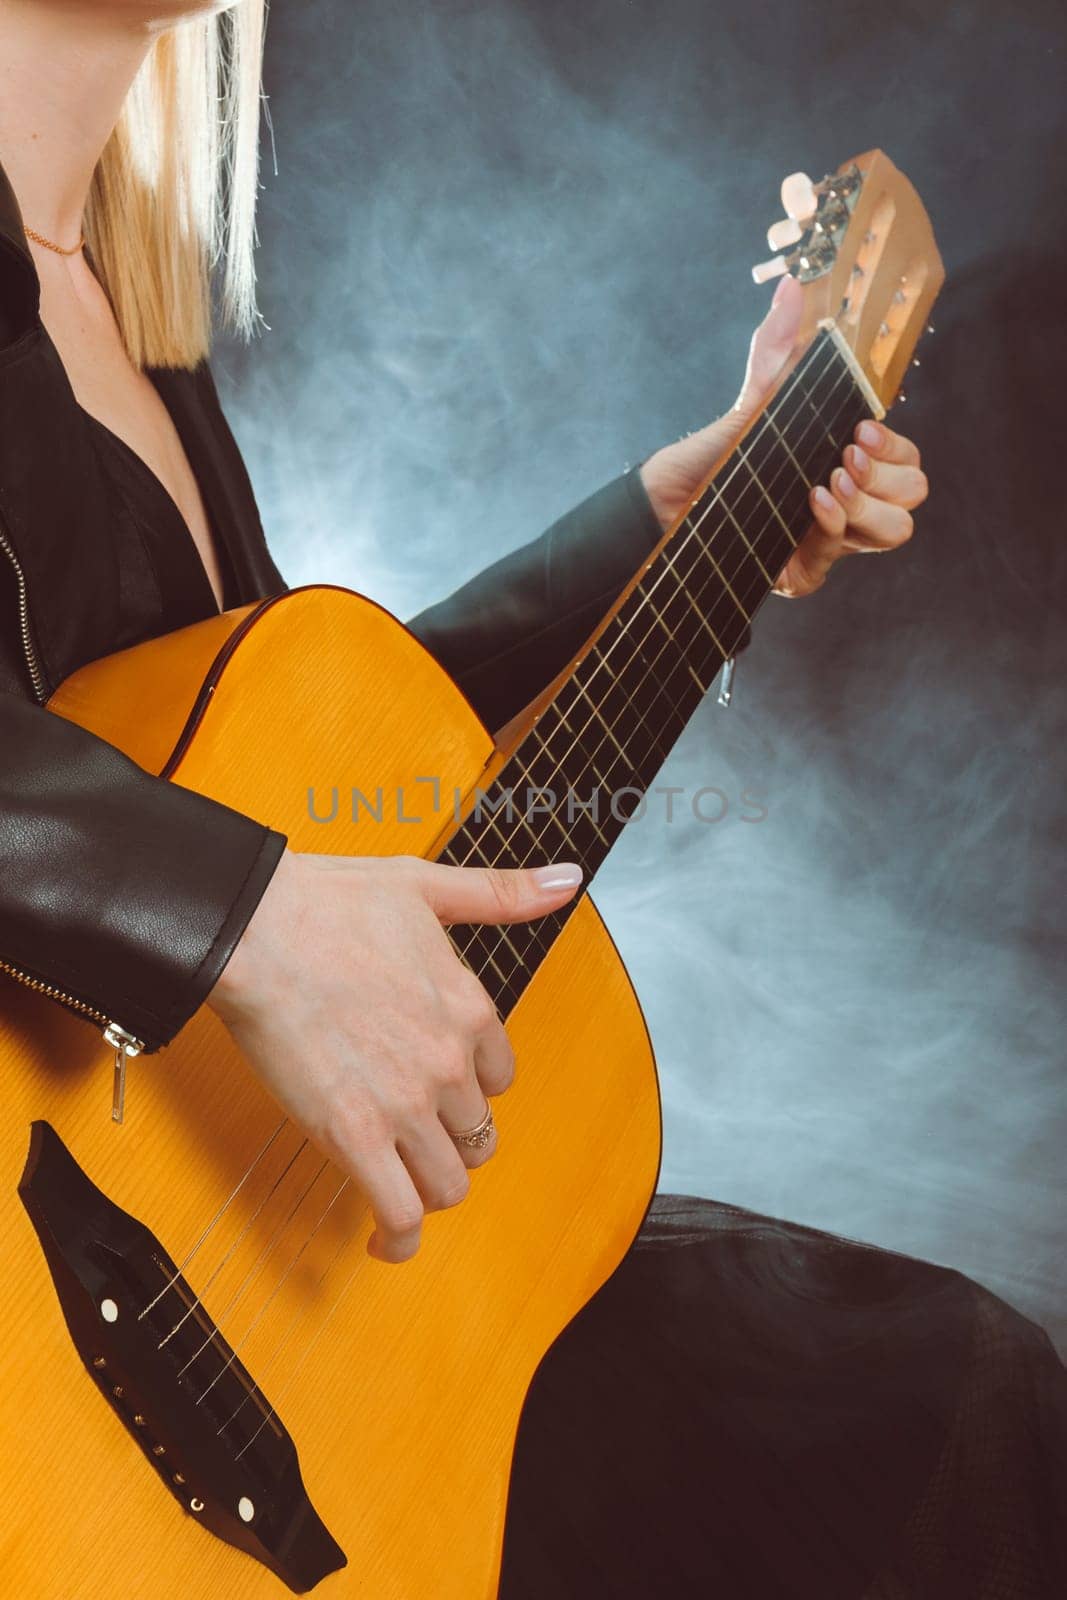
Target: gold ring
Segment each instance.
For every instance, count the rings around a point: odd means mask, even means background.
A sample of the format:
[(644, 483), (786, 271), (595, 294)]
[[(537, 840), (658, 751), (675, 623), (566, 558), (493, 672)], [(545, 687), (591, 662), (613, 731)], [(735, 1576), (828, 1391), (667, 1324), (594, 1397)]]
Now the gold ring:
[(483, 1149), (490, 1141), (495, 1127), (492, 1109), (487, 1100), (487, 1109), (482, 1121), (474, 1128), (461, 1132), (450, 1133), (450, 1137), (458, 1145), (475, 1149)]

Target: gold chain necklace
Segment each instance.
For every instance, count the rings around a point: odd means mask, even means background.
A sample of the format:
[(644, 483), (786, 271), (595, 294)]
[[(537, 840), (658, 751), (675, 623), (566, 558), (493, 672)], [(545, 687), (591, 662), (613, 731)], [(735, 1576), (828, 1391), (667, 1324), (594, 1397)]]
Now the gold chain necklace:
[(86, 241), (83, 235), (75, 246), (69, 249), (51, 241), (31, 228), (24, 225), (23, 230), (26, 236), (43, 247), (59, 255), (66, 257), (75, 255), (83, 249)]

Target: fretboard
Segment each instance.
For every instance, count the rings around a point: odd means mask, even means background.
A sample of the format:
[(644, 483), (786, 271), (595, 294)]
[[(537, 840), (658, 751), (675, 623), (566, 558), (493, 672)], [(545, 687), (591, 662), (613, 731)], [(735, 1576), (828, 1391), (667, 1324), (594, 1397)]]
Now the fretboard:
[[(724, 463), (677, 528), (646, 565), (631, 592), (594, 638), (549, 705), (439, 856), (446, 864), (530, 866), (567, 858), (583, 865), (586, 888), (626, 823), (640, 806), (673, 745), (746, 630), (811, 523), (808, 491), (830, 475), (859, 420), (872, 414), (848, 364), (825, 330), (815, 339), (753, 427)], [(506, 1018), (578, 901), (532, 923), (502, 927), (454, 925), (449, 931), (456, 949), (481, 980)]]

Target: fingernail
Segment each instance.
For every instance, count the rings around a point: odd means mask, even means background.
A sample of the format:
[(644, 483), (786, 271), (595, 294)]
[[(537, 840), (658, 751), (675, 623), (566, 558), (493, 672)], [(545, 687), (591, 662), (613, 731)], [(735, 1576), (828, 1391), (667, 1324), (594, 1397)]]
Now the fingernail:
[(866, 473), (870, 466), (870, 459), (862, 448), (857, 445), (853, 445), (853, 457), (856, 470), (862, 473)]
[(856, 485), (846, 470), (842, 469), (839, 472), (838, 483), (839, 492), (847, 499), (854, 497), (857, 491)]
[(582, 870), (578, 865), (565, 863), (555, 863), (533, 869), (533, 876), (536, 883), (541, 889), (552, 890), (577, 887), (582, 881)]
[(814, 490), (814, 497), (821, 508), (828, 510), (833, 509), (836, 503), (830, 492), (824, 487), (820, 485)]
[(772, 300), (772, 306), (777, 306), (784, 298), (788, 291), (786, 286), (790, 278), (790, 273), (785, 273), (781, 278), (775, 290)]
[(863, 421), (858, 430), (858, 437), (861, 442), (869, 447), (875, 448), (881, 444), (881, 431), (876, 423), (869, 421)]

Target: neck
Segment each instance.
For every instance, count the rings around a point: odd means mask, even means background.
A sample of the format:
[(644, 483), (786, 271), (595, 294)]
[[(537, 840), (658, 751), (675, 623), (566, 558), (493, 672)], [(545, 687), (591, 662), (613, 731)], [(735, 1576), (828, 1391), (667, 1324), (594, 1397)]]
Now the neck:
[(41, 4), (39, 0), (0, 0), (0, 153), (27, 225), (58, 243), (74, 243), (82, 231), (82, 219), (94, 170), (119, 116), (125, 97), (154, 39), (144, 22), (134, 23), (105, 7)]

